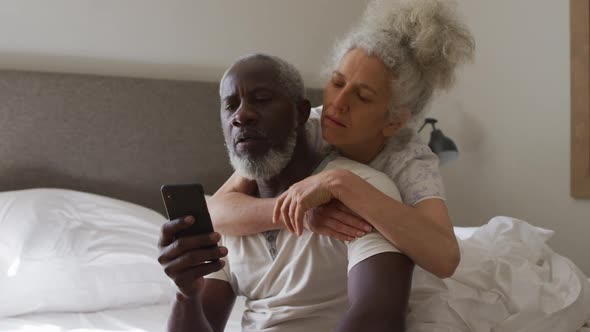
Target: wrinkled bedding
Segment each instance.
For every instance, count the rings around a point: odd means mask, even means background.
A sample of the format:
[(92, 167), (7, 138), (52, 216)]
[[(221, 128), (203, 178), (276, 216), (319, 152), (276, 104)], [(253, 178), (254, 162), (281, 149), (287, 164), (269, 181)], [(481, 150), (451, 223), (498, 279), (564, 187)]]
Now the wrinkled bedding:
[(412, 287), (411, 310), (409, 317), (409, 332), (458, 331), (576, 331), (590, 319), (590, 284), (582, 272), (568, 259), (555, 253), (546, 243), (554, 231), (537, 228), (523, 221), (507, 217), (496, 217), (487, 224), (476, 229), (473, 234), (459, 239), (462, 256), (461, 262), (455, 274), (449, 279), (441, 280), (420, 269), (416, 269)]

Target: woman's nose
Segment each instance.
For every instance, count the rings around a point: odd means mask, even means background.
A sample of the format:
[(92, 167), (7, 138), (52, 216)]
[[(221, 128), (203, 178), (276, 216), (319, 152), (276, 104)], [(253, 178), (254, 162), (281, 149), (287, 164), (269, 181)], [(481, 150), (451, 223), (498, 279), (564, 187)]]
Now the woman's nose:
[(342, 90), (342, 91), (337, 92), (332, 104), (339, 112), (348, 112), (349, 110), (348, 94), (346, 91)]
[(257, 124), (258, 117), (257, 113), (249, 107), (241, 106), (236, 110), (231, 124), (235, 127), (240, 127)]

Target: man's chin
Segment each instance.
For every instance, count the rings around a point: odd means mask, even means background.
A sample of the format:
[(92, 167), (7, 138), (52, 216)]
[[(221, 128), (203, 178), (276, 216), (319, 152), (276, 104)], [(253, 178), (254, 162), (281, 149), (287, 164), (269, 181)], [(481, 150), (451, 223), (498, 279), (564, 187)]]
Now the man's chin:
[(250, 180), (267, 180), (276, 176), (277, 176), (284, 167), (288, 161), (276, 157), (276, 153), (269, 153), (254, 157), (253, 154), (238, 154), (230, 155), (230, 160), (233, 167), (238, 174)]
[(270, 179), (278, 175), (284, 169), (291, 159), (296, 143), (296, 134), (294, 130), (288, 137), (284, 148), (280, 149), (271, 147), (267, 144), (237, 144), (232, 146), (228, 146), (228, 151), (231, 163), (236, 172), (246, 178), (258, 180), (265, 180)]
[(239, 149), (241, 150), (236, 149), (235, 153), (235, 157), (236, 157), (245, 162), (251, 163), (255, 163), (258, 161), (262, 160), (267, 154), (268, 156), (268, 151), (263, 151), (260, 149)]
[(238, 143), (234, 146), (234, 150), (236, 154), (240, 155), (240, 157), (245, 158), (255, 158), (263, 156), (270, 152), (270, 148), (269, 143), (265, 140), (259, 139), (261, 140), (251, 140), (243, 142)]
[(231, 163), (235, 171), (241, 176), (250, 180), (265, 180), (269, 174), (266, 173), (267, 169), (262, 165), (259, 160), (246, 158), (242, 158), (236, 155), (231, 158)]

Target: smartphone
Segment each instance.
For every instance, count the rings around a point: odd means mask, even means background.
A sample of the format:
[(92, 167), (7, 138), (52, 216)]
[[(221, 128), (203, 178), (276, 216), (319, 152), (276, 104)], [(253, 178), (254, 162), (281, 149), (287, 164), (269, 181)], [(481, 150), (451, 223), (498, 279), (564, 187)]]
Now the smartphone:
[(169, 221), (186, 216), (193, 216), (196, 220), (191, 226), (177, 233), (176, 237), (180, 237), (189, 235), (208, 234), (214, 231), (210, 215), (207, 206), (205, 198), (204, 190), (201, 184), (196, 183), (194, 184), (170, 184), (161, 186), (161, 192)]

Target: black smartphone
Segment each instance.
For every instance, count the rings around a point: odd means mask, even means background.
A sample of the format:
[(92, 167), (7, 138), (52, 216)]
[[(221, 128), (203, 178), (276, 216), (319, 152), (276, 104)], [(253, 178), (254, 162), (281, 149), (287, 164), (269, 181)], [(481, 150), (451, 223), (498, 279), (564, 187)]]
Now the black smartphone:
[(161, 186), (161, 193), (169, 220), (173, 220), (185, 216), (193, 216), (196, 220), (190, 227), (177, 233), (176, 237), (180, 237), (190, 235), (205, 234), (214, 232), (210, 215), (207, 206), (205, 198), (204, 190), (201, 184), (196, 183), (194, 184), (170, 184)]

